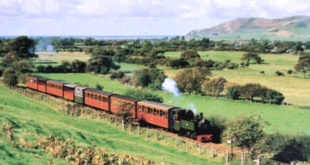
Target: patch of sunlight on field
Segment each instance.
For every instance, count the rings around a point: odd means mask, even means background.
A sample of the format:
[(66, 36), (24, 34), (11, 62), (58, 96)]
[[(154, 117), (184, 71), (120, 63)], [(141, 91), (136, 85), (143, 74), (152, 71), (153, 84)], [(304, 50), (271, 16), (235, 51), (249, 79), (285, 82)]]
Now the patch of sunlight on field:
[(309, 97), (310, 99), (310, 80), (297, 77), (298, 78), (291, 76), (280, 76), (263, 74), (249, 73), (250, 74), (241, 73), (237, 70), (226, 70), (224, 71), (213, 71), (213, 77), (217, 77), (221, 76), (228, 80), (230, 82), (240, 84), (253, 83), (257, 83), (265, 86), (279, 91), (283, 93), (285, 97), (285, 102), (286, 102), (298, 105), (305, 105), (310, 106)]
[(53, 52), (37, 52), (35, 53), (39, 55), (39, 57), (38, 61), (45, 61), (61, 63), (59, 62), (64, 61), (73, 61), (75, 60), (86, 61), (91, 57), (90, 54), (86, 54), (85, 52), (57, 52), (59, 53)]

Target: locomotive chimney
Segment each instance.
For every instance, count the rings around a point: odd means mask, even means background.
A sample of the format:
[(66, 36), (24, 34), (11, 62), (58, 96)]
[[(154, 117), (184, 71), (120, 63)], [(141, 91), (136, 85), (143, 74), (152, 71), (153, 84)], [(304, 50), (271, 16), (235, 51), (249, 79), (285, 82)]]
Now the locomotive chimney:
[(203, 117), (203, 113), (200, 113), (200, 118), (202, 121)]

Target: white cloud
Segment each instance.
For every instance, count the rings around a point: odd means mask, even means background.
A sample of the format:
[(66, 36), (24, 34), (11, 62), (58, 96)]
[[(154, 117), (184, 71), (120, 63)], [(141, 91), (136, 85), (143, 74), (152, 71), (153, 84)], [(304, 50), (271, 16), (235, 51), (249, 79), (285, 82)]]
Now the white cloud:
[(53, 29), (53, 33), (58, 33), (62, 34), (69, 33), (81, 33), (85, 34), (90, 33), (117, 35), (118, 34), (184, 34), (191, 30), (213, 26), (226, 20), (242, 17), (254, 17), (277, 18), (296, 15), (303, 15), (310, 14), (310, 0), (270, 0), (266, 1), (260, 0), (170, 0), (74, 0), (0, 0), (0, 14), (1, 30), (2, 34), (18, 32), (40, 33), (45, 34)]

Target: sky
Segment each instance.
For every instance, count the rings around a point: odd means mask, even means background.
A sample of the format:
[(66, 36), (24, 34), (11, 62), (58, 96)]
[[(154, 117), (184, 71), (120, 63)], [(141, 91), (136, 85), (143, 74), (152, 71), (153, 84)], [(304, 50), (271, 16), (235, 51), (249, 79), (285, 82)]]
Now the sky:
[(47, 35), (60, 36), (64, 35), (99, 36), (132, 35), (184, 35), (192, 30), (211, 27), (228, 20), (238, 18), (256, 17), (271, 18), (279, 18), (298, 15), (306, 15), (310, 16), (310, 0), (0, 0), (0, 36), (17, 35), (46, 36)]

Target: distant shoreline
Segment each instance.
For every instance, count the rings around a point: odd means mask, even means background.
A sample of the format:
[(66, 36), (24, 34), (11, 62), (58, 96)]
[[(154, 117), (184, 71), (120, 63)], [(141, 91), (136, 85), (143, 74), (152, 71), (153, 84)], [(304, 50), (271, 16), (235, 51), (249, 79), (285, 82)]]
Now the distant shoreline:
[[(65, 36), (56, 36), (50, 35), (52, 36), (29, 36), (27, 37), (34, 38), (72, 38), (81, 39), (92, 38), (98, 40), (115, 40), (132, 39), (156, 39), (173, 38), (177, 36), (178, 35), (131, 35), (125, 36), (127, 35), (121, 36), (123, 35), (117, 36), (82, 36), (77, 36), (79, 35), (73, 36), (69, 36), (71, 35)], [(0, 38), (15, 38), (19, 36), (17, 36), (0, 36)]]

